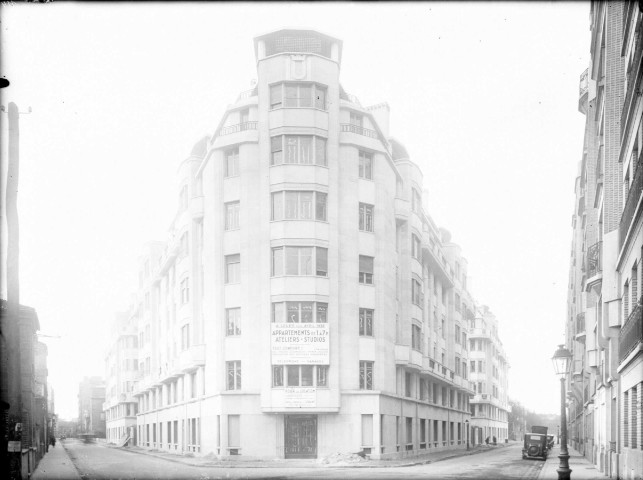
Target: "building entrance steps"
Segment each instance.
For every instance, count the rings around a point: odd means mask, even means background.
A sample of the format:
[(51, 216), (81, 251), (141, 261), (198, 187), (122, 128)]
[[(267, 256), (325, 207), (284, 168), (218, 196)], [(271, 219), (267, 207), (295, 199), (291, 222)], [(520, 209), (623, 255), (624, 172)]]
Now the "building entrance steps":
[(40, 461), (35, 471), (31, 476), (31, 480), (80, 480), (82, 479), (64, 447), (64, 441), (56, 441), (56, 447), (49, 446), (49, 450)]
[[(570, 478), (574, 479), (591, 480), (605, 479), (606, 475), (598, 470), (594, 465), (577, 451), (569, 446), (568, 451), (570, 456), (569, 461), (569, 468), (572, 470)], [(560, 460), (558, 456), (560, 453), (560, 445), (555, 445), (551, 451), (540, 472), (537, 480), (549, 480), (558, 479), (557, 469), (559, 468)]]
[[(241, 456), (219, 457), (215, 455), (195, 456), (156, 450), (150, 450), (139, 447), (119, 447), (115, 445), (107, 445), (108, 447), (139, 454), (147, 455), (175, 462), (193, 466), (210, 467), (249, 468), (326, 468), (341, 467), (368, 468), (403, 467), (427, 464), (458, 457), (483, 453), (495, 449), (515, 445), (520, 442), (511, 442), (495, 445), (477, 445), (469, 450), (463, 449), (442, 450), (399, 459), (383, 460), (360, 459), (360, 461), (344, 460), (325, 463), (323, 457), (316, 459), (260, 459)], [(326, 457), (334, 457), (333, 454)], [(347, 456), (338, 456), (342, 458)]]

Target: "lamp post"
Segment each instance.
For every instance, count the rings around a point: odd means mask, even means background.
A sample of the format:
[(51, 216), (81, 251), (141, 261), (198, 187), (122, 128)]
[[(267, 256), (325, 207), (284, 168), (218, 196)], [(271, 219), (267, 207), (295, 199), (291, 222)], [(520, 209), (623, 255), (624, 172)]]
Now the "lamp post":
[(467, 451), (468, 451), (470, 447), (469, 446), (469, 419), (465, 420), (466, 429), (466, 433)]
[(552, 362), (554, 366), (555, 373), (560, 376), (561, 390), (561, 417), (560, 421), (561, 429), (561, 444), (559, 457), (560, 461), (559, 467), (557, 470), (559, 480), (569, 480), (572, 471), (569, 467), (569, 455), (567, 447), (567, 430), (566, 409), (565, 398), (566, 400), (565, 389), (565, 377), (568, 372), (571, 363), (572, 355), (563, 345), (560, 345), (552, 358)]

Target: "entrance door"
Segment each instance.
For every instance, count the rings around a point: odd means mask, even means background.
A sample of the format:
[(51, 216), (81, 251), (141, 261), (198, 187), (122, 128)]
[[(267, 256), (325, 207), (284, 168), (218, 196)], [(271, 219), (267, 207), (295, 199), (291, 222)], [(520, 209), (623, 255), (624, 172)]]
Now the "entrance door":
[(285, 458), (317, 458), (317, 416), (313, 415), (285, 415)]

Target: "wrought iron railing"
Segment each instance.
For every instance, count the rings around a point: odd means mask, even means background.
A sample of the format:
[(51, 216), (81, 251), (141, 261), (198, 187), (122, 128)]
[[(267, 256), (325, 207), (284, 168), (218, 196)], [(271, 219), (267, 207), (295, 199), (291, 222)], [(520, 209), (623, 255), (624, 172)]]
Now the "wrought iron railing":
[(581, 74), (580, 78), (579, 89), (579, 97), (581, 97), (587, 93), (588, 91), (588, 69), (587, 69)]
[(257, 121), (248, 121), (242, 123), (221, 128), (219, 132), (219, 136), (222, 136), (243, 131), (250, 130), (257, 130)]
[(640, 168), (641, 164), (641, 155), (639, 155), (633, 180), (629, 190), (623, 211), (621, 217), (619, 228), (619, 241), (621, 250), (625, 242), (630, 225), (631, 224), (640, 198), (643, 191), (643, 168)]
[(602, 272), (602, 240), (589, 247), (587, 254), (587, 273), (588, 279)]
[(623, 361), (634, 349), (639, 343), (643, 342), (643, 334), (642, 309), (641, 302), (638, 302), (628, 317), (625, 323), (622, 327), (619, 334), (619, 363)]

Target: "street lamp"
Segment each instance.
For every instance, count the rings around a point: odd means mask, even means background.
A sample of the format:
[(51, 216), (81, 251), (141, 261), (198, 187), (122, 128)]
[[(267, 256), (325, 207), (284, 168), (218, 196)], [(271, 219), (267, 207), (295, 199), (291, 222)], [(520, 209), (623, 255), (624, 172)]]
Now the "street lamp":
[(572, 471), (569, 467), (569, 456), (567, 446), (567, 431), (566, 408), (565, 401), (566, 397), (565, 392), (565, 376), (568, 372), (571, 364), (572, 354), (566, 349), (564, 345), (560, 345), (552, 358), (552, 362), (554, 366), (555, 373), (560, 376), (561, 388), (561, 446), (559, 458), (560, 460), (559, 468), (557, 470), (559, 480), (569, 480)]
[(466, 430), (466, 436), (467, 446), (467, 450), (469, 450), (469, 419), (465, 420)]

